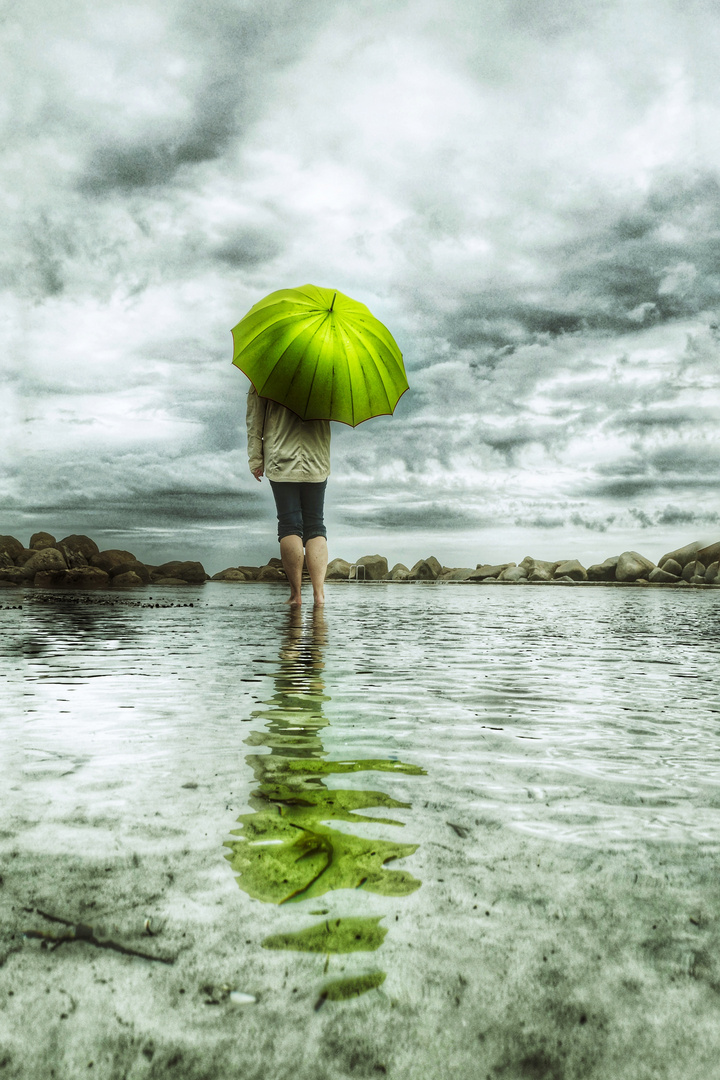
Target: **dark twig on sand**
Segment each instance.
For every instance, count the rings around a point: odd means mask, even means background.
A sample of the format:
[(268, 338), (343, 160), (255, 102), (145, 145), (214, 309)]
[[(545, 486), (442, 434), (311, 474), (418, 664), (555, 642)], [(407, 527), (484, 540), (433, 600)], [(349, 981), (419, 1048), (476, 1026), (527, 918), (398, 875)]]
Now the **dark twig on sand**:
[(35, 913), (51, 921), (59, 923), (70, 928), (70, 933), (61, 935), (53, 935), (44, 931), (30, 930), (24, 931), (24, 937), (40, 939), (44, 944), (50, 944), (53, 950), (61, 945), (69, 942), (80, 941), (87, 943), (99, 948), (109, 949), (125, 955), (133, 956), (170, 965), (174, 963), (174, 958), (169, 958), (148, 954), (125, 946), (112, 940), (100, 940), (96, 937), (92, 927), (85, 924), (77, 923), (52, 915), (37, 908), (25, 908), (27, 912)]

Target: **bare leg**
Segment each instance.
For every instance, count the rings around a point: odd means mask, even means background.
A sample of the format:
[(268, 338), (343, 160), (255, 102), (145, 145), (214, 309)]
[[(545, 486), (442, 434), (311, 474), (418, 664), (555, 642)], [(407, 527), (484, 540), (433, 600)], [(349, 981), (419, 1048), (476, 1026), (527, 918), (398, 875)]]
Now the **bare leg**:
[(325, 600), (324, 591), (324, 583), (328, 560), (327, 542), (325, 537), (319, 536), (308, 540), (305, 548), (307, 566), (313, 588), (314, 598), (314, 603), (319, 606), (324, 604)]
[(296, 535), (289, 535), (282, 538), (280, 542), (280, 551), (282, 563), (290, 585), (291, 595), (287, 603), (294, 605), (301, 605), (301, 590), (303, 559), (303, 547), (302, 538)]

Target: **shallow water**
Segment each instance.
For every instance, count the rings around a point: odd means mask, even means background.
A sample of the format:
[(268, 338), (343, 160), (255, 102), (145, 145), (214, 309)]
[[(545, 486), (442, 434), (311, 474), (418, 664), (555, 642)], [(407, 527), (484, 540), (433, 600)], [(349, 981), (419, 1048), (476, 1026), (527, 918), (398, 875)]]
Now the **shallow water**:
[[(142, 1075), (153, 1052), (169, 1076), (181, 1057), (189, 1080), (206, 1077), (210, 1053), (217, 1074), (335, 1080), (381, 1073), (416, 1080), (528, 1076), (569, 1080), (650, 1080), (666, 1074), (708, 1080), (719, 1052), (720, 954), (717, 855), (720, 839), (720, 610), (716, 591), (344, 584), (329, 587), (325, 612), (287, 610), (282, 586), (224, 586), (69, 595), (27, 592), (19, 612), (8, 589), (0, 613), (0, 667), (6, 677), (0, 707), (3, 886), (0, 890), (0, 976), (12, 990), (0, 1005), (40, 1037), (12, 1044), (19, 1075), (74, 1077), (100, 1047), (108, 1068), (98, 1076)], [(43, 913), (89, 924), (137, 950), (177, 960), (168, 967), (78, 944), (42, 951), (42, 933), (58, 929)], [(152, 915), (155, 937), (141, 929)]]
[[(279, 753), (268, 736), (257, 738), (274, 720), (288, 728), (283, 699), (289, 696), (316, 733), (286, 731), (297, 757), (401, 761), (428, 776), (379, 775), (382, 789), (399, 800), (432, 800), (436, 783), (456, 791), (455, 819), (489, 814), (503, 824), (561, 842), (624, 845), (646, 837), (715, 845), (720, 844), (720, 750), (716, 736), (720, 712), (720, 606), (714, 593), (613, 590), (335, 586), (324, 614), (288, 612), (281, 588), (224, 586), (154, 596), (98, 594), (84, 598), (25, 599), (24, 610), (2, 610), (1, 662), (10, 674), (24, 664), (23, 711), (23, 760), (11, 755), (24, 772), (26, 798), (34, 780), (77, 773), (73, 798), (94, 813), (106, 798), (139, 810), (167, 776), (211, 774), (218, 762), (239, 761), (234, 806), (247, 800), (259, 754)], [(5, 737), (16, 726), (18, 698), (5, 702)], [(366, 773), (343, 775), (344, 789), (366, 787)], [(326, 786), (341, 787), (339, 778), (328, 775)]]

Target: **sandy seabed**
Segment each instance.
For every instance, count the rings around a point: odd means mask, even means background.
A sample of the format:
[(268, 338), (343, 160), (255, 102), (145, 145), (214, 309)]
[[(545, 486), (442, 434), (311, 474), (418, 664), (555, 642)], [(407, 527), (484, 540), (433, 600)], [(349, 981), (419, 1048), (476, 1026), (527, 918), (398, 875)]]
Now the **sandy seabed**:
[[(421, 890), (399, 898), (342, 889), (301, 906), (264, 904), (240, 891), (222, 852), (241, 807), (231, 801), (243, 759), (186, 761), (154, 791), (154, 803), (115, 809), (107, 783), (98, 792), (97, 813), (76, 807), (71, 788), (83, 762), (61, 769), (26, 769), (23, 780), (3, 789), (0, 948), (0, 1076), (2, 1080), (180, 1078), (184, 1080), (338, 1080), (381, 1076), (424, 1080), (713, 1080), (720, 1060), (720, 900), (717, 845), (643, 842), (595, 847), (555, 843), (511, 828), (480, 806), (474, 789), (424, 777), (396, 778), (398, 794), (413, 801), (412, 840), (420, 845), (401, 865), (423, 882)], [(380, 953), (326, 956), (264, 949), (266, 935), (317, 923), (320, 910), (329, 917), (380, 916), (389, 932)], [(319, 992), (328, 978), (382, 970), (387, 974), (380, 988), (349, 1001), (323, 1001)], [(73, 929), (46, 915), (92, 927), (94, 938), (163, 959), (146, 959), (76, 939), (57, 944), (34, 934), (69, 935)], [(13, 742), (5, 740), (6, 764), (13, 758)]]

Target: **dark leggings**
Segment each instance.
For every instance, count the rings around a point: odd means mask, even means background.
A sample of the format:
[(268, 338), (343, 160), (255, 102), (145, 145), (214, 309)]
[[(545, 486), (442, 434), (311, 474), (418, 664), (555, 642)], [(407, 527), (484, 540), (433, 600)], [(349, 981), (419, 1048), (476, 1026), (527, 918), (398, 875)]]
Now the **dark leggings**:
[(310, 540), (319, 536), (328, 537), (323, 518), (324, 499), (327, 480), (319, 483), (303, 482), (270, 482), (276, 504), (278, 521), (278, 541), (289, 535), (301, 536), (304, 546)]

